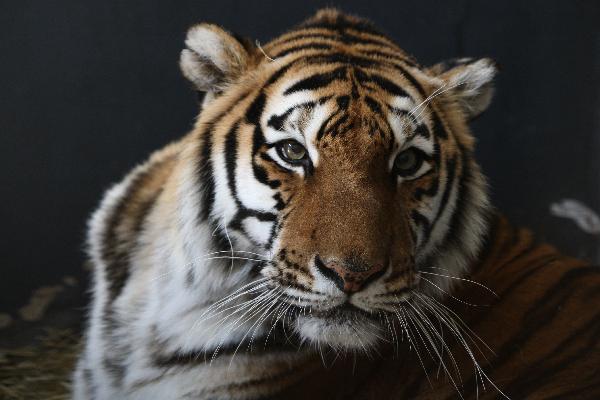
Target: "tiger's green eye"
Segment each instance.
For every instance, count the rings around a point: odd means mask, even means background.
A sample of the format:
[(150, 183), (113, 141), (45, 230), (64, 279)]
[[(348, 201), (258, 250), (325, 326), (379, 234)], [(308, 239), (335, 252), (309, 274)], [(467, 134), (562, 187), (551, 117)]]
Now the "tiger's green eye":
[(287, 140), (282, 142), (278, 146), (279, 152), (282, 158), (286, 161), (292, 163), (298, 163), (302, 161), (306, 158), (307, 152), (305, 148), (299, 143), (293, 140)]
[(410, 149), (405, 150), (398, 154), (394, 162), (394, 169), (396, 173), (402, 176), (408, 176), (413, 174), (417, 172), (422, 165), (423, 159), (421, 153), (417, 150), (413, 148), (408, 148)]

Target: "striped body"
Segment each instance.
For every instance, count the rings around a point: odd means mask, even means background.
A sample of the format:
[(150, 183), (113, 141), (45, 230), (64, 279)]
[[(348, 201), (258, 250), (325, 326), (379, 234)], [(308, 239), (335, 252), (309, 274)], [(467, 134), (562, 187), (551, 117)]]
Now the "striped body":
[[(110, 190), (90, 222), (89, 253), (94, 265), (94, 295), (85, 347), (75, 375), (75, 399), (111, 399), (258, 398), (288, 391), (285, 396), (303, 396), (317, 388), (312, 397), (329, 398), (354, 390), (357, 396), (412, 398), (429, 390), (423, 383), (428, 371), (439, 369), (448, 384), (438, 389), (443, 398), (484, 386), (494, 395), (529, 390), (561, 391), (545, 381), (555, 375), (540, 372), (536, 383), (521, 382), (512, 367), (530, 368), (551, 345), (531, 351), (527, 362), (514, 361), (514, 346), (526, 346), (537, 328), (522, 320), (548, 291), (549, 301), (578, 304), (581, 292), (596, 285), (596, 272), (545, 247), (528, 247), (521, 253), (522, 240), (506, 240), (506, 223), (496, 223), (488, 236), (488, 223), (492, 218), (484, 179), (473, 157), (474, 142), (466, 123), (489, 105), (495, 68), (491, 60), (461, 60), (424, 69), (366, 22), (326, 9), (301, 26), (260, 48), (213, 25), (198, 25), (190, 30), (181, 59), (182, 70), (198, 90), (206, 93), (194, 131), (155, 154)], [(483, 285), (502, 294), (488, 313), (459, 309), (463, 302), (479, 302)], [(486, 361), (476, 348), (484, 345), (474, 335), (482, 335), (498, 353), (498, 373), (478, 366)], [(363, 387), (345, 384), (355, 358), (359, 367), (382, 372), (366, 375)], [(376, 354), (390, 342), (398, 356), (392, 361), (363, 360), (364, 354)], [(556, 280), (569, 273), (574, 275), (565, 296), (554, 298)], [(331, 352), (342, 355), (333, 369), (323, 369)], [(598, 355), (593, 352), (572, 361), (589, 366)], [(593, 276), (584, 290), (578, 274)], [(506, 320), (513, 327), (495, 335)], [(458, 317), (478, 328), (472, 333)], [(557, 265), (548, 273), (550, 256)], [(559, 341), (576, 331), (565, 330)], [(306, 384), (327, 379), (321, 386)], [(542, 330), (544, 314), (537, 319)]]

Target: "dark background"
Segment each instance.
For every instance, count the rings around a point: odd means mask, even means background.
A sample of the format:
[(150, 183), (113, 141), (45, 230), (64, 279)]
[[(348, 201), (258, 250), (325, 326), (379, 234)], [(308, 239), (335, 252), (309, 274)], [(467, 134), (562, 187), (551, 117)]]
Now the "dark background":
[[(107, 187), (150, 153), (189, 131), (196, 113), (196, 97), (178, 71), (178, 59), (187, 27), (199, 21), (211, 21), (264, 43), (330, 2), (308, 1), (118, 1), (22, 1), (0, 4), (0, 168), (2, 237), (0, 243), (0, 313), (24, 304), (33, 288), (59, 280), (66, 274), (83, 277), (85, 221)], [(516, 223), (532, 227), (538, 234), (571, 255), (600, 261), (600, 238), (583, 232), (571, 221), (549, 215), (549, 204), (562, 198), (575, 198), (600, 211), (600, 1), (372, 1), (337, 2), (344, 10), (368, 17), (425, 65), (456, 56), (492, 56), (503, 66), (497, 81), (497, 95), (489, 111), (472, 124), (479, 142), (477, 156), (490, 180), (494, 203)]]

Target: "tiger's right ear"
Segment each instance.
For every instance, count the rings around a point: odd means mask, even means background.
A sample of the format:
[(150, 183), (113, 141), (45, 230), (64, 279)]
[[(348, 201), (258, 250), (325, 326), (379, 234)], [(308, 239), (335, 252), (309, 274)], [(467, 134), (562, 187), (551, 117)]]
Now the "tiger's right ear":
[(240, 40), (216, 25), (203, 23), (189, 29), (185, 42), (187, 48), (182, 50), (180, 58), (180, 67), (185, 77), (190, 80), (198, 91), (213, 95), (220, 93), (232, 82), (241, 76), (248, 68), (250, 61), (250, 55), (248, 51), (250, 43)]

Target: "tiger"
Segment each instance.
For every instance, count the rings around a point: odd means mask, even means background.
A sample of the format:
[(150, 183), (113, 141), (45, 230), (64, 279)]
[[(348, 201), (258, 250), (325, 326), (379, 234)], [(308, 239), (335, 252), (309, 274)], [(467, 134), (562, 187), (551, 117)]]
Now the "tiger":
[(600, 274), (596, 266), (563, 255), (525, 229), (513, 227), (490, 202), (488, 186), (474, 155), (475, 139), (468, 124), (491, 104), (498, 67), (492, 59), (461, 58), (424, 67), (366, 20), (328, 7), (265, 45), (231, 33), (214, 24), (202, 23), (189, 28), (180, 59), (181, 71), (200, 95), (198, 118), (188, 135), (156, 152), (108, 190), (89, 222), (87, 249), (93, 267), (92, 298), (82, 351), (73, 375), (73, 399), (349, 399), (599, 398)]

